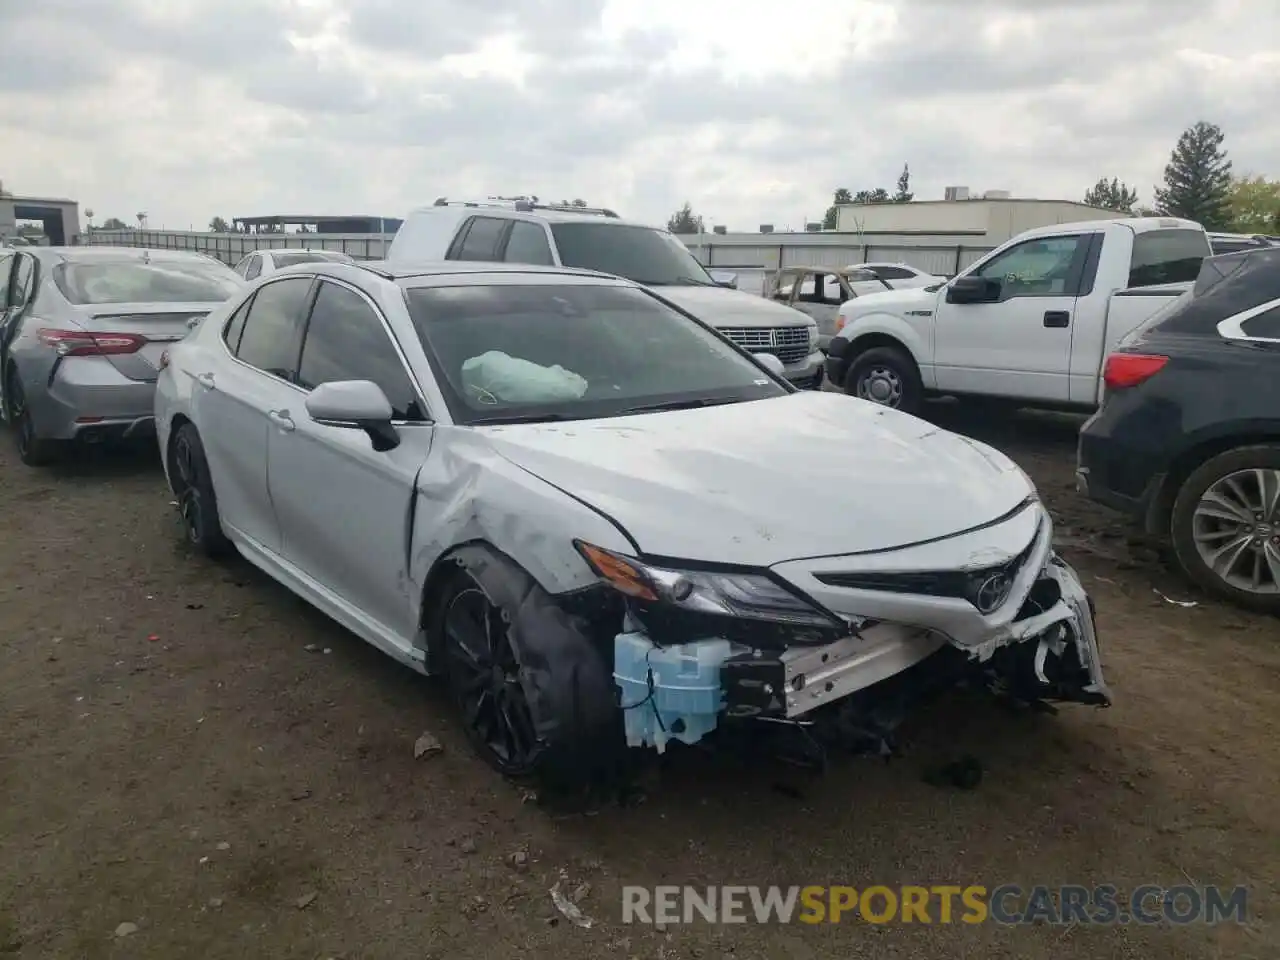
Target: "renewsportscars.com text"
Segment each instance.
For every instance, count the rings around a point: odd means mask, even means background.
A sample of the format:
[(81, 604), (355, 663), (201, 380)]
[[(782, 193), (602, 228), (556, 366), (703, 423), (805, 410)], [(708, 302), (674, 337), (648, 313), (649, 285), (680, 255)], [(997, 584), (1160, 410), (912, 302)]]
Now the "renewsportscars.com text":
[(713, 923), (798, 923), (815, 924), (847, 922), (950, 924), (1118, 924), (1178, 924), (1246, 922), (1248, 891), (1243, 887), (1141, 885), (1126, 893), (1111, 885), (1089, 886), (1068, 885), (1023, 887), (1011, 884), (989, 887), (976, 885), (890, 886), (799, 886), (623, 887), (622, 922), (669, 925), (699, 921)]

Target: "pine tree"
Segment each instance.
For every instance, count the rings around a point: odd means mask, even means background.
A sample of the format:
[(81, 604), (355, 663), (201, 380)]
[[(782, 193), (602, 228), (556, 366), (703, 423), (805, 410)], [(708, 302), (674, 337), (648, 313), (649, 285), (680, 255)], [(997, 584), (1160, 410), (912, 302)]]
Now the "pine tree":
[(1102, 177), (1096, 184), (1085, 193), (1083, 202), (1089, 205), (1124, 213), (1131, 213), (1137, 201), (1137, 191), (1115, 177), (1108, 181)]
[(1230, 222), (1231, 163), (1223, 147), (1224, 135), (1216, 125), (1202, 121), (1183, 131), (1164, 171), (1164, 187), (1155, 189), (1156, 208), (1163, 214), (1193, 220), (1207, 229), (1224, 229)]
[(913, 199), (914, 194), (910, 190), (910, 174), (908, 165), (904, 163), (904, 167), (897, 182), (897, 189), (892, 199), (898, 203), (909, 202)]

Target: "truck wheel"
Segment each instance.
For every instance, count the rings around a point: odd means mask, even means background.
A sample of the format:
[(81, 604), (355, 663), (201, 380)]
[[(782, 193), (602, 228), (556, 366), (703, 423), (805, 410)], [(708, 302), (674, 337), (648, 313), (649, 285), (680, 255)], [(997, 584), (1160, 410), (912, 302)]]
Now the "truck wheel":
[(1205, 590), (1246, 608), (1269, 613), (1280, 613), (1280, 443), (1242, 447), (1213, 457), (1190, 474), (1177, 492), (1171, 515), (1170, 532), (1174, 555), (1185, 574)]
[(903, 349), (894, 347), (874, 347), (857, 356), (846, 375), (845, 390), (849, 395), (910, 413), (915, 413), (921, 403), (923, 390), (920, 374), (914, 360)]

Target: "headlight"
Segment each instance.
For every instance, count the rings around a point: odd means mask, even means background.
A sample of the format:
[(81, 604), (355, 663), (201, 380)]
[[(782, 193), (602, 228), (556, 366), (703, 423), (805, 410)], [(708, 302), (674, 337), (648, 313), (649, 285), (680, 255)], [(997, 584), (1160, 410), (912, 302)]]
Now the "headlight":
[(594, 572), (613, 587), (642, 604), (658, 604), (696, 615), (759, 621), (795, 627), (848, 630), (843, 622), (767, 576), (759, 573), (723, 572), (659, 567), (580, 541), (574, 541), (575, 546)]

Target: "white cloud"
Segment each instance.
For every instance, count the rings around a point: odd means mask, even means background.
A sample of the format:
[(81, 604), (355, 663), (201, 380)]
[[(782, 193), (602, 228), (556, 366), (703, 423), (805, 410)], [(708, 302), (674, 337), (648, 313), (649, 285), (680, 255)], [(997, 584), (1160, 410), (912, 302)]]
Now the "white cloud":
[(273, 213), (368, 213), (394, 216), (440, 195), (530, 192), (553, 199), (580, 197), (658, 222), (687, 199), (711, 221), (747, 230), (762, 222), (794, 225), (819, 215), (834, 188), (891, 187), (904, 162), (910, 163), (917, 197), (938, 197), (947, 183), (1014, 190), (1015, 195), (1076, 198), (1100, 175), (1128, 180), (1148, 201), (1179, 132), (1201, 118), (1222, 125), (1237, 170), (1280, 176), (1280, 123), (1270, 105), (1280, 101), (1280, 7), (1257, 0), (1074, 0), (786, 0), (432, 0), (43, 0), (0, 4), (0, 133), (5, 185), (18, 192), (74, 196), (103, 218), (147, 210), (153, 224), (202, 227), (212, 217)]

